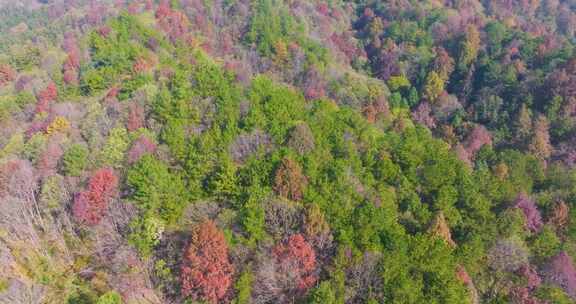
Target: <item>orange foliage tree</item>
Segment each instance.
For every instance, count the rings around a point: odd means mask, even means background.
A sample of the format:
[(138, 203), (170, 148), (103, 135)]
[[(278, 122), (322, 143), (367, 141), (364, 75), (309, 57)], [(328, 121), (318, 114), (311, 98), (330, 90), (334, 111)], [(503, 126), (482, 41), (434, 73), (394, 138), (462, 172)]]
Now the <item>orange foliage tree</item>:
[(298, 201), (302, 199), (304, 189), (307, 184), (307, 180), (297, 162), (287, 157), (285, 157), (276, 171), (274, 189), (279, 195), (294, 201)]
[(232, 283), (232, 277), (234, 273), (234, 267), (230, 262), (228, 256), (228, 249), (223, 232), (219, 230), (213, 222), (208, 220), (202, 223), (195, 228), (193, 232), (190, 244), (184, 254), (184, 259), (181, 274), (182, 294), (191, 297), (195, 300), (201, 300), (211, 303), (216, 303), (225, 297), (228, 290)]

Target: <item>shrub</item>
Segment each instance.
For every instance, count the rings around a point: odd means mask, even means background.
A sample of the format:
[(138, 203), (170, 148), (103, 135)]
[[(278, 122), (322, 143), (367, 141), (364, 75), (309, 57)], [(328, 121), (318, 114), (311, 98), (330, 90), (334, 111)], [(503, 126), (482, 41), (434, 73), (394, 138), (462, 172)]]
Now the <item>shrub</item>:
[(251, 304), (251, 299), (252, 285), (254, 280), (254, 276), (249, 265), (248, 268), (242, 272), (235, 285), (235, 288), (237, 292), (237, 296), (233, 304)]
[(531, 250), (533, 255), (541, 259), (545, 258), (549, 258), (557, 253), (560, 247), (561, 242), (554, 230), (551, 226), (547, 225), (541, 229), (539, 235), (535, 236), (531, 244)]

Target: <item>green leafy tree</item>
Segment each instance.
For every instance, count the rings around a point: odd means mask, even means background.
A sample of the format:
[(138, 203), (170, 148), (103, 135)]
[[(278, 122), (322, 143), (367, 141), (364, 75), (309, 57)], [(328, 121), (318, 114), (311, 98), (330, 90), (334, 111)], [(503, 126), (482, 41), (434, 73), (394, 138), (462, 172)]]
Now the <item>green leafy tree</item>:
[(237, 169), (235, 165), (230, 158), (227, 153), (220, 157), (220, 163), (216, 170), (213, 174), (209, 181), (209, 187), (212, 194), (216, 196), (224, 199), (228, 199), (233, 200), (238, 193), (237, 178), (236, 173)]
[(253, 6), (253, 15), (250, 21), (249, 30), (247, 36), (248, 42), (256, 44), (258, 51), (265, 56), (269, 56), (273, 54), (274, 48), (274, 44), (278, 41), (288, 41), (288, 37), (294, 34), (297, 25), (281, 2), (274, 0), (256, 0)]
[(63, 168), (63, 173), (70, 176), (79, 176), (83, 172), (87, 165), (87, 160), (89, 152), (87, 147), (83, 145), (79, 144), (72, 144), (64, 154), (62, 160)]
[(128, 171), (127, 178), (127, 184), (133, 191), (132, 198), (141, 210), (148, 211), (157, 212), (163, 220), (170, 224), (179, 219), (183, 209), (186, 205), (188, 201), (188, 194), (184, 183), (180, 175), (176, 172), (171, 172), (167, 165), (150, 155), (145, 155)]
[(310, 297), (309, 304), (334, 304), (338, 303), (336, 299), (336, 296), (331, 284), (329, 281), (322, 281), (316, 288), (310, 292)]
[(128, 134), (127, 130), (123, 127), (118, 127), (112, 129), (104, 146), (100, 154), (100, 158), (104, 165), (117, 167), (121, 166), (122, 163), (125, 157), (126, 152), (129, 147), (129, 141)]
[(542, 261), (553, 256), (557, 254), (560, 249), (561, 242), (554, 230), (552, 226), (545, 225), (538, 235), (534, 237), (530, 245), (531, 252), (539, 259)]
[(233, 302), (235, 304), (248, 304), (252, 303), (252, 295), (251, 297), (252, 289), (252, 285), (254, 281), (254, 276), (251, 269), (251, 267), (249, 264), (244, 271), (243, 271), (238, 279), (235, 284), (235, 288), (237, 295)]
[(387, 302), (392, 303), (465, 303), (469, 301), (465, 287), (456, 279), (455, 272), (456, 264), (448, 246), (442, 241), (424, 236), (419, 235), (406, 239), (406, 245), (386, 253), (383, 258), (383, 290)]
[(153, 212), (149, 211), (133, 220), (130, 224), (131, 232), (128, 238), (129, 241), (138, 251), (144, 258), (150, 257), (153, 252), (154, 247), (159, 244), (165, 227), (163, 220), (157, 218)]
[(122, 304), (122, 299), (120, 295), (117, 292), (113, 291), (109, 291), (104, 294), (98, 298), (96, 304)]
[(424, 88), (423, 93), (423, 97), (432, 103), (436, 101), (444, 89), (444, 81), (434, 70), (428, 74)]

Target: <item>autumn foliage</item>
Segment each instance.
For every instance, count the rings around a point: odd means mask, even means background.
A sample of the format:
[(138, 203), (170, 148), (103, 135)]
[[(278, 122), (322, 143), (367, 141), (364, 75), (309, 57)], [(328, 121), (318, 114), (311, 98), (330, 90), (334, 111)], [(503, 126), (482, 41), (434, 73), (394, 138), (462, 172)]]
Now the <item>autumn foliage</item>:
[(63, 79), (65, 83), (70, 85), (78, 83), (78, 78), (80, 63), (80, 51), (77, 45), (77, 41), (73, 35), (66, 35), (63, 45), (63, 49), (67, 52), (67, 57), (64, 63), (63, 68)]
[(41, 154), (37, 162), (37, 167), (41, 177), (46, 177), (55, 173), (56, 168), (59, 160), (63, 154), (63, 151), (59, 143), (55, 141), (50, 141), (47, 145), (45, 149)]
[(136, 103), (131, 103), (129, 107), (128, 119), (127, 120), (126, 126), (129, 132), (135, 131), (140, 128), (144, 125), (145, 116), (143, 107)]
[(456, 270), (456, 278), (468, 288), (471, 303), (478, 303), (478, 297), (479, 299), (478, 291), (475, 286), (472, 279), (466, 270), (462, 265), (457, 265)]
[(137, 58), (133, 65), (133, 69), (135, 73), (143, 73), (151, 69), (152, 65), (153, 64), (146, 59), (147, 58), (140, 57), (138, 58)]
[(89, 181), (87, 189), (77, 194), (75, 198), (72, 210), (74, 215), (78, 221), (90, 225), (94, 225), (99, 223), (106, 213), (111, 199), (116, 195), (118, 184), (118, 179), (112, 169), (108, 168), (103, 168), (96, 171), (92, 176)]
[(474, 158), (477, 152), (485, 145), (492, 145), (492, 140), (491, 135), (485, 127), (481, 125), (476, 125), (467, 137), (463, 144), (456, 147), (456, 152), (459, 158), (466, 163), (470, 164)]
[(544, 269), (543, 274), (545, 281), (552, 284), (556, 285), (562, 288), (566, 293), (572, 297), (576, 297), (576, 269), (574, 266), (572, 259), (566, 252), (562, 251), (558, 255), (554, 256)]
[(2, 86), (12, 81), (16, 78), (16, 73), (12, 68), (11, 66), (5, 64), (1, 64), (0, 67), (0, 86)]
[(161, 2), (156, 11), (155, 15), (158, 22), (160, 28), (169, 36), (172, 41), (182, 38), (184, 38), (184, 36), (188, 31), (189, 21), (186, 15), (180, 11), (174, 10), (170, 7), (169, 1), (161, 1)]
[(435, 237), (442, 239), (445, 243), (451, 247), (455, 247), (456, 243), (452, 239), (451, 232), (443, 213), (439, 212), (434, 219), (431, 224), (429, 228), (429, 232)]
[(536, 206), (534, 201), (524, 193), (520, 193), (515, 202), (515, 206), (521, 210), (524, 215), (525, 219), (525, 225), (527, 229), (533, 232), (539, 231), (542, 225), (542, 219), (539, 211)]
[(304, 188), (306, 187), (307, 181), (306, 177), (303, 175), (302, 170), (298, 164), (298, 163), (291, 159), (286, 157), (282, 161), (276, 172), (274, 182), (274, 189), (279, 195), (294, 201), (298, 201), (302, 199)]
[(569, 221), (569, 208), (567, 204), (563, 201), (560, 201), (554, 205), (552, 212), (548, 220), (548, 222), (552, 224), (559, 230), (563, 230), (567, 225)]
[(232, 277), (234, 273), (234, 267), (230, 262), (228, 256), (228, 247), (223, 232), (219, 230), (213, 222), (208, 220), (198, 225), (194, 230), (192, 235), (190, 244), (184, 254), (184, 259), (181, 274), (182, 294), (195, 300), (201, 300), (211, 303), (216, 303), (224, 298), (228, 290), (232, 284)]
[(36, 113), (44, 112), (48, 111), (50, 103), (56, 100), (58, 93), (56, 85), (52, 82), (46, 87), (46, 88), (40, 91), (37, 95)]
[(143, 155), (149, 153), (153, 153), (156, 149), (156, 144), (146, 136), (143, 135), (136, 139), (128, 152), (127, 159), (129, 163), (134, 163), (140, 159)]
[(289, 237), (287, 241), (276, 246), (273, 250), (273, 254), (281, 266), (280, 267), (281, 271), (286, 271), (291, 272), (297, 283), (297, 293), (303, 293), (309, 288), (313, 286), (317, 279), (315, 272), (316, 268), (316, 255), (310, 244), (309, 244), (300, 233)]

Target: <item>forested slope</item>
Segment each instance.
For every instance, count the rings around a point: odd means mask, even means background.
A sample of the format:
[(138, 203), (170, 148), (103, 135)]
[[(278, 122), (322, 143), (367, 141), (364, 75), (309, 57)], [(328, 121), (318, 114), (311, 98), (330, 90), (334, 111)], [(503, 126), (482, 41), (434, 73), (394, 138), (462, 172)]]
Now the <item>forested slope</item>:
[(110, 304), (115, 303), (542, 303), (576, 303), (576, 170), (576, 55), (574, 49), (576, 29), (576, 2), (551, 0), (383, 1), (226, 0), (134, 1), (0, 1), (0, 303)]

